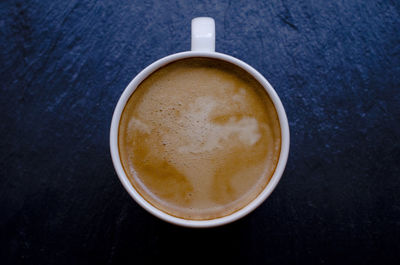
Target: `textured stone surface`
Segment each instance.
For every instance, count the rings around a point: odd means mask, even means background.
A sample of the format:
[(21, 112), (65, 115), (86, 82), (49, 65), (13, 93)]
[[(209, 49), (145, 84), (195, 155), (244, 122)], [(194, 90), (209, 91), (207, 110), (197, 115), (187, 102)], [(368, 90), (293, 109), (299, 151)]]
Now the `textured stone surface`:
[[(395, 264), (400, 258), (400, 165), (400, 5), (398, 1), (353, 0), (349, 1), (298, 1), (292, 0), (250, 1), (152, 1), (30, 0), (0, 2), (0, 230), (0, 264), (106, 264), (153, 263), (159, 261), (187, 261), (188, 257), (205, 262), (216, 260), (245, 264), (265, 263), (274, 264), (336, 264), (344, 260), (349, 264)], [(224, 227), (206, 230), (191, 230), (173, 226), (156, 219), (134, 203), (118, 181), (111, 162), (108, 144), (109, 128), (113, 109), (124, 88), (138, 72), (153, 61), (169, 54), (190, 49), (190, 20), (197, 16), (213, 16), (216, 20), (217, 50), (238, 57), (258, 69), (274, 86), (286, 109), (291, 129), (291, 150), (286, 172), (276, 190), (264, 204), (246, 218)]]

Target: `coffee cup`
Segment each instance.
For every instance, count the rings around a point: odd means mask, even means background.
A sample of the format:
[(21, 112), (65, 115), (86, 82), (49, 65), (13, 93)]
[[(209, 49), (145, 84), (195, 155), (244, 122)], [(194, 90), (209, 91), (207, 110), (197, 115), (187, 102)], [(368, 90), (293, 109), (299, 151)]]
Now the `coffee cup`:
[[(215, 24), (212, 18), (200, 17), (192, 20), (191, 43), (191, 51), (176, 53), (158, 60), (144, 69), (131, 81), (122, 94), (116, 106), (112, 119), (110, 133), (110, 148), (112, 160), (117, 174), (123, 186), (132, 198), (141, 206), (150, 213), (163, 220), (176, 225), (197, 228), (214, 227), (230, 223), (243, 217), (250, 213), (268, 198), (277, 185), (284, 171), (289, 153), (289, 126), (284, 108), (276, 92), (267, 80), (251, 66), (234, 57), (215, 51)], [(278, 125), (270, 125), (278, 131), (279, 139), (275, 162), (262, 186), (259, 186), (257, 194), (247, 200), (245, 204), (219, 215), (203, 218), (193, 218), (179, 215), (165, 209), (145, 196), (145, 192), (132, 182), (132, 176), (136, 176), (140, 170), (130, 172), (123, 160), (127, 157), (121, 149), (121, 143), (128, 144), (132, 141), (141, 142), (141, 137), (148, 139), (153, 134), (158, 133), (156, 126), (146, 125), (146, 121), (134, 119), (125, 127), (134, 126), (135, 133), (128, 137), (134, 137), (125, 142), (121, 135), (121, 121), (128, 103), (136, 90), (150, 79), (157, 72), (179, 62), (189, 61), (196, 58), (196, 65), (216, 62), (222, 69), (224, 64), (228, 64), (237, 69), (235, 73), (244, 73), (257, 82), (268, 97), (268, 101), (273, 107)], [(214, 146), (204, 144), (204, 134), (201, 143), (192, 144), (188, 147), (203, 148), (199, 151), (210, 153), (215, 146), (220, 147), (223, 142), (238, 142), (252, 146), (261, 138), (259, 131), (262, 126), (258, 127), (254, 117), (240, 116), (227, 119), (223, 123), (228, 126), (229, 130), (224, 129), (225, 134), (216, 133), (215, 128), (209, 131), (207, 135), (218, 135), (218, 140), (214, 142)], [(210, 98), (202, 96), (201, 100), (196, 99), (187, 108), (193, 112), (195, 107), (197, 112), (202, 118), (195, 122), (210, 122), (209, 118), (202, 116), (210, 107), (215, 109), (215, 104), (222, 104), (212, 102), (202, 109), (197, 106), (193, 107), (193, 104), (202, 104)], [(153, 162), (158, 165), (160, 174), (170, 174), (171, 165), (166, 162)], [(176, 146), (180, 139), (174, 139), (175, 149), (183, 153), (187, 151), (190, 156), (197, 152)], [(172, 189), (170, 185), (176, 185), (177, 181), (173, 180), (160, 185), (159, 189)], [(137, 166), (143, 168), (144, 172), (149, 172), (147, 164), (144, 167), (142, 159)], [(146, 152), (146, 163), (153, 163), (149, 154), (152, 150)], [(185, 201), (193, 192), (193, 187), (190, 192), (185, 192), (185, 197)], [(186, 119), (199, 119), (192, 115), (185, 115)], [(158, 149), (154, 147), (157, 153), (162, 153), (164, 149)], [(247, 160), (252, 161), (251, 156), (246, 156)], [(158, 171), (153, 169), (155, 165), (151, 165), (153, 173)], [(204, 127), (195, 127), (199, 130), (204, 130)], [(179, 123), (183, 118), (174, 119)], [(197, 79), (191, 77), (191, 83)], [(219, 125), (218, 129), (222, 130), (223, 126)], [(237, 124), (243, 125), (240, 129)], [(223, 209), (222, 205), (217, 209)]]

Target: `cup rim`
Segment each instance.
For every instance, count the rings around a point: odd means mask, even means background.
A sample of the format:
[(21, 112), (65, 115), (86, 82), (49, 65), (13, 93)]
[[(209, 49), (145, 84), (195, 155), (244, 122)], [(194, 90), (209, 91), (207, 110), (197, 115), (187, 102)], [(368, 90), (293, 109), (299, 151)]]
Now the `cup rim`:
[[(214, 227), (230, 223), (242, 218), (254, 210), (266, 200), (275, 188), (280, 180), (284, 171), (287, 161), (289, 152), (290, 138), (289, 127), (287, 117), (282, 102), (274, 89), (264, 76), (252, 67), (244, 62), (232, 56), (216, 52), (188, 51), (173, 54), (162, 58), (154, 62), (145, 68), (138, 74), (133, 79), (124, 90), (119, 99), (113, 114), (110, 130), (110, 150), (113, 163), (116, 172), (124, 188), (135, 201), (143, 208), (153, 215), (163, 220), (173, 224), (185, 227), (199, 228)], [(118, 133), (121, 116), (125, 106), (128, 100), (140, 83), (155, 71), (165, 65), (178, 60), (193, 57), (205, 57), (217, 59), (232, 63), (243, 69), (254, 77), (265, 89), (272, 101), (277, 112), (281, 130), (281, 148), (278, 163), (273, 174), (268, 183), (261, 193), (247, 205), (229, 215), (209, 220), (189, 220), (173, 216), (157, 208), (145, 200), (136, 190), (130, 182), (122, 166), (119, 154), (118, 145)]]

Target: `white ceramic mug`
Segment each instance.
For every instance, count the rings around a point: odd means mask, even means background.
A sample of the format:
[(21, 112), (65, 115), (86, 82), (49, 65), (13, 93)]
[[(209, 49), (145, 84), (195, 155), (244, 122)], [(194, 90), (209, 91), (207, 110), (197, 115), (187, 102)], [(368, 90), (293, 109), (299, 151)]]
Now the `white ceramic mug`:
[[(213, 227), (229, 223), (239, 219), (252, 211), (262, 203), (271, 193), (278, 183), (283, 173), (287, 161), (289, 149), (289, 126), (284, 108), (276, 92), (266, 79), (257, 71), (253, 68), (240, 60), (225, 54), (215, 52), (215, 24), (213, 18), (202, 17), (192, 19), (191, 51), (177, 53), (163, 58), (153, 63), (140, 72), (129, 84), (122, 94), (118, 102), (113, 115), (110, 132), (110, 144), (111, 154), (114, 166), (120, 180), (127, 191), (136, 202), (149, 212), (157, 217), (168, 222), (178, 225), (197, 228), (204, 227)], [(219, 59), (236, 65), (248, 72), (263, 86), (271, 99), (276, 109), (278, 116), (281, 129), (281, 149), (278, 163), (273, 175), (265, 188), (254, 200), (244, 207), (237, 211), (227, 216), (209, 220), (189, 220), (180, 218), (170, 215), (155, 207), (145, 200), (133, 187), (123, 169), (119, 154), (118, 145), (118, 130), (122, 112), (128, 100), (139, 84), (155, 71), (165, 65), (177, 60), (192, 57), (205, 57)]]

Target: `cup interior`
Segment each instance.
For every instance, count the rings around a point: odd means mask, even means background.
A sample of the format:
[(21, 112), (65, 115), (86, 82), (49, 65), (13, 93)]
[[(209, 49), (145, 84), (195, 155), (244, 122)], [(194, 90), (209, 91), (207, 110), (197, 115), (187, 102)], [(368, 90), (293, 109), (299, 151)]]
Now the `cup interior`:
[[(114, 111), (110, 131), (110, 149), (113, 163), (118, 176), (125, 189), (136, 202), (153, 215), (163, 220), (176, 225), (198, 228), (218, 226), (232, 222), (245, 216), (259, 206), (272, 193), (279, 181), (283, 173), (287, 161), (289, 149), (289, 127), (285, 111), (281, 102), (276, 92), (266, 79), (256, 70), (242, 61), (231, 56), (215, 52), (202, 52), (190, 51), (175, 54), (165, 57), (153, 63), (140, 72), (129, 84), (124, 91), (121, 96)], [(192, 57), (206, 57), (225, 61), (234, 64), (238, 66), (253, 76), (265, 89), (273, 103), (277, 112), (281, 130), (281, 149), (278, 162), (275, 171), (265, 189), (251, 202), (239, 210), (227, 216), (209, 220), (188, 220), (172, 216), (155, 207), (146, 201), (135, 189), (130, 182), (123, 169), (119, 154), (118, 145), (118, 132), (121, 115), (128, 100), (139, 84), (155, 71), (169, 63), (182, 59)]]

